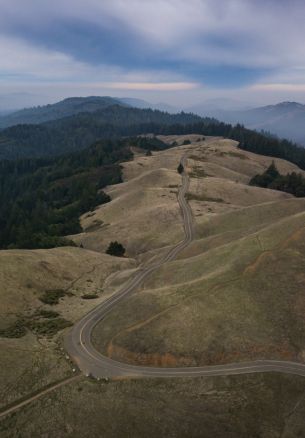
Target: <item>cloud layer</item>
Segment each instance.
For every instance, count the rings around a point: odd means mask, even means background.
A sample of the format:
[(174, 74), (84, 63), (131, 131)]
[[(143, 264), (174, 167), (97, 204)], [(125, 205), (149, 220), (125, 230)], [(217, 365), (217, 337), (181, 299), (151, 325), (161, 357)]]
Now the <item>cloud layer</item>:
[(0, 0), (0, 87), (24, 84), (62, 83), (99, 84), (103, 90), (112, 89), (154, 91), (180, 91), (197, 90), (199, 94), (226, 90), (229, 94), (238, 90), (250, 93), (254, 91), (287, 92), (304, 91), (305, 53), (304, 36), (305, 8), (302, 0), (234, 0), (85, 0), (63, 0), (59, 2), (35, 0)]

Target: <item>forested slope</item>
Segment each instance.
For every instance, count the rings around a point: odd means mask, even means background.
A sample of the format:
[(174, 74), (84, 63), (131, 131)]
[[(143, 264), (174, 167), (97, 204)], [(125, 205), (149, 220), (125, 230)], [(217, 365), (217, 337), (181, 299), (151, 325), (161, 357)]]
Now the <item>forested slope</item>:
[(83, 113), (57, 120), (37, 125), (17, 125), (0, 131), (0, 159), (12, 159), (30, 157), (39, 157), (59, 155), (83, 149), (98, 140), (105, 138), (115, 138), (152, 132), (158, 132), (168, 125), (182, 125), (203, 121), (200, 117), (195, 115), (182, 113), (174, 115), (150, 109), (145, 110), (116, 105), (91, 113)]
[[(121, 182), (121, 170), (118, 162), (132, 158), (130, 145), (134, 141), (127, 139), (113, 141), (99, 141), (83, 151), (57, 158), (49, 159), (31, 159), (0, 162), (0, 201), (1, 205), (0, 222), (0, 247), (39, 248), (44, 248), (70, 244), (63, 236), (81, 231), (79, 220), (80, 215), (98, 205), (110, 200), (109, 196), (99, 190), (107, 185)], [(161, 145), (162, 141), (146, 140), (146, 148), (153, 149)]]

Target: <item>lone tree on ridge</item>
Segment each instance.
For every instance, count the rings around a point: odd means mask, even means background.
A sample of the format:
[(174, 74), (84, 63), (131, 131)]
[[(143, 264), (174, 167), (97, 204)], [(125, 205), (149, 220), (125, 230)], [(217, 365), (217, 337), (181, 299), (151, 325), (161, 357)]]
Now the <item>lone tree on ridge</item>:
[(184, 170), (184, 165), (183, 167), (182, 163), (179, 163), (179, 165), (177, 169), (178, 173), (181, 174), (182, 174)]

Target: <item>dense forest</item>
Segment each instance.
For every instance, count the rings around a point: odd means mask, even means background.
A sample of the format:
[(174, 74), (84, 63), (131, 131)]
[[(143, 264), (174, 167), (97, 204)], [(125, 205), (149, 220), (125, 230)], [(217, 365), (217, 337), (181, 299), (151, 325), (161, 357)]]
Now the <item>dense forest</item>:
[(281, 175), (273, 162), (266, 171), (262, 174), (254, 176), (250, 181), (250, 185), (252, 185), (286, 192), (291, 194), (297, 197), (305, 197), (305, 178), (299, 173), (293, 172), (286, 175)]
[(193, 133), (227, 137), (238, 141), (240, 148), (256, 153), (282, 158), (290, 161), (305, 169), (305, 149), (287, 140), (281, 140), (266, 134), (250, 130), (240, 125), (233, 126), (210, 118), (202, 118), (193, 114), (180, 113), (174, 115), (155, 110), (130, 108), (117, 105), (113, 105), (91, 113), (83, 113), (46, 123), (34, 125), (18, 125), (0, 131), (0, 159), (5, 159), (49, 157), (60, 155), (84, 149), (100, 139), (117, 139), (123, 136), (135, 136), (148, 133), (159, 134), (188, 134)]
[(121, 169), (119, 163), (132, 157), (130, 145), (139, 145), (143, 148), (149, 150), (163, 149), (167, 146), (158, 139), (139, 139), (103, 140), (82, 151), (65, 156), (47, 159), (27, 159), (11, 161), (4, 160), (0, 162), (0, 248), (45, 248), (73, 244), (63, 236), (81, 232), (79, 216), (83, 213), (92, 209), (96, 206), (107, 202), (111, 199), (101, 189), (107, 185), (121, 182)]
[(84, 149), (100, 139), (113, 139), (125, 136), (134, 136), (144, 133), (158, 133), (167, 125), (181, 126), (203, 120), (198, 116), (182, 113), (173, 115), (150, 109), (145, 110), (114, 105), (92, 113), (83, 113), (50, 122), (34, 125), (17, 125), (0, 131), (0, 159), (7, 159), (49, 157)]

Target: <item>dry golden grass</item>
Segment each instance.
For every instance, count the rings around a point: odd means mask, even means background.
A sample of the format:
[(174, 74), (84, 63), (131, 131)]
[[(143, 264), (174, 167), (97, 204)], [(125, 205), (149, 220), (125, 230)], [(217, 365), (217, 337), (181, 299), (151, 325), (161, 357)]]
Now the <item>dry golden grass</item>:
[[(130, 270), (135, 265), (132, 260), (117, 258), (82, 249), (66, 247), (48, 250), (18, 250), (0, 251), (0, 290), (1, 310), (0, 329), (6, 336), (0, 336), (0, 380), (1, 404), (6, 404), (33, 391), (72, 373), (73, 364), (66, 361), (64, 352), (60, 348), (62, 331), (50, 336), (36, 333), (30, 328), (32, 323), (46, 325), (53, 321), (58, 322), (58, 318), (47, 318), (39, 316), (42, 310), (57, 312), (59, 318), (63, 318), (72, 323), (111, 294), (115, 286), (119, 285), (121, 280), (116, 278), (116, 273)], [(56, 290), (66, 292), (57, 305), (46, 305), (39, 299), (47, 292)], [(85, 300), (80, 297), (95, 292), (99, 298), (92, 300)], [(24, 328), (25, 334), (17, 339), (16, 323)], [(110, 280), (105, 288), (105, 282), (111, 274)], [(6, 338), (9, 331), (11, 338)]]
[(43, 397), (0, 422), (0, 433), (2, 438), (64, 437), (83, 438), (154, 438), (158, 437), (193, 438), (288, 438), (303, 437), (305, 428), (305, 383), (303, 377), (274, 374), (255, 374), (241, 376), (221, 377), (122, 380), (106, 383), (83, 379), (65, 386)]
[[(178, 260), (168, 263), (147, 279), (143, 289), (115, 309), (95, 332), (94, 337), (97, 346), (112, 357), (128, 362), (166, 366), (222, 363), (238, 360), (265, 358), (277, 358), (301, 360), (305, 357), (305, 317), (295, 310), (301, 305), (304, 287), (305, 233), (305, 201), (281, 192), (247, 186), (248, 181), (254, 174), (263, 172), (273, 159), (241, 151), (233, 141), (217, 139), (208, 143), (192, 143), (187, 169), (192, 178), (188, 196), (196, 226), (196, 240), (178, 256)], [(274, 160), (281, 173), (297, 170), (295, 166), (282, 160)], [(274, 315), (270, 315), (270, 309), (274, 309)]]

